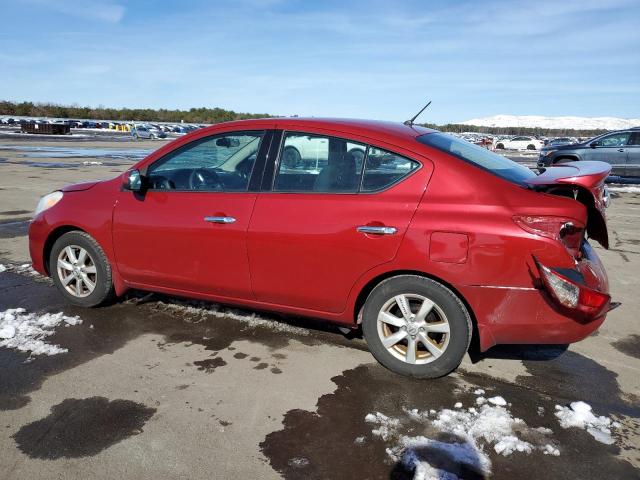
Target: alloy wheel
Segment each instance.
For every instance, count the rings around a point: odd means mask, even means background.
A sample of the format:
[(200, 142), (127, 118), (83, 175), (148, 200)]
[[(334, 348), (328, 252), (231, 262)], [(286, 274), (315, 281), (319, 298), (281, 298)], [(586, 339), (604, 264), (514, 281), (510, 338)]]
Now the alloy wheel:
[(65, 290), (73, 296), (81, 298), (89, 296), (95, 290), (97, 279), (97, 270), (93, 259), (87, 250), (77, 245), (68, 245), (60, 251), (57, 261), (57, 274)]
[(397, 359), (409, 364), (426, 364), (436, 360), (446, 351), (450, 338), (450, 324), (442, 309), (430, 299), (416, 294), (401, 294), (389, 299), (380, 309), (377, 320), (377, 331), (384, 348)]

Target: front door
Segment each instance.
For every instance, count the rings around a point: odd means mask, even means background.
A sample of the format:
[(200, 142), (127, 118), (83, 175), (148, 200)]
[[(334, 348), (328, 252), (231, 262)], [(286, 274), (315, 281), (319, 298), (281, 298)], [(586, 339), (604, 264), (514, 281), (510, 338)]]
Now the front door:
[(119, 271), (124, 279), (137, 285), (205, 293), (228, 297), (251, 298), (251, 292), (246, 245), (246, 235), (257, 193), (249, 192), (250, 177), (259, 154), (265, 131), (220, 134), (199, 139), (169, 153), (150, 165), (143, 173), (146, 189), (142, 194), (125, 191), (121, 193), (114, 211), (113, 224), (113, 236), (116, 260)]
[[(248, 248), (253, 290), (257, 300), (274, 304), (282, 304), (317, 311), (338, 313), (344, 311), (350, 291), (358, 279), (369, 270), (394, 258), (413, 214), (425, 189), (431, 167), (386, 150), (370, 147), (364, 143), (320, 134), (287, 132), (281, 143), (281, 152), (291, 152), (294, 147), (301, 160), (295, 164), (280, 161), (277, 165), (271, 191), (260, 193), (255, 205), (248, 236)], [(326, 150), (322, 152), (316, 150), (322, 144)]]

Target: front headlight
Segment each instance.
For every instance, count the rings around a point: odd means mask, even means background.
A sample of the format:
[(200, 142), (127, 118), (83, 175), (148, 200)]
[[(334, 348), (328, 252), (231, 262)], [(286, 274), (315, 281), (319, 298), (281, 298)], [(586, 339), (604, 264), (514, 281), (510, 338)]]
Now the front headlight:
[(63, 191), (56, 191), (42, 197), (38, 203), (35, 212), (34, 216), (36, 216), (40, 213), (52, 207), (56, 204), (62, 199), (63, 195)]

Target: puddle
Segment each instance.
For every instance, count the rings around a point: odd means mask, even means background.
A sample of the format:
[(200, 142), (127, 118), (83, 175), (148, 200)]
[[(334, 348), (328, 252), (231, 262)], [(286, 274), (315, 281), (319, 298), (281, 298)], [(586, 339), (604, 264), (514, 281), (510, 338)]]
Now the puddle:
[(640, 359), (640, 335), (632, 334), (625, 338), (612, 343), (612, 346), (624, 354), (637, 359)]
[[(475, 401), (474, 388), (486, 389), (486, 396), (500, 395), (513, 404), (510, 408), (514, 416), (521, 418), (531, 427), (545, 427), (553, 430), (552, 438), (559, 446), (561, 452), (559, 457), (544, 455), (540, 451), (529, 454), (515, 453), (507, 457), (495, 454), (491, 447), (483, 449), (491, 458), (493, 465), (491, 479), (536, 478), (635, 478), (637, 472), (631, 464), (616, 457), (619, 447), (600, 444), (584, 430), (560, 428), (553, 412), (556, 404), (564, 401), (521, 386), (507, 383), (493, 378), (462, 372), (436, 380), (422, 381), (397, 376), (372, 363), (346, 371), (332, 379), (337, 387), (335, 391), (319, 398), (315, 409), (311, 411), (296, 409), (285, 413), (282, 429), (268, 434), (259, 446), (273, 468), (287, 479), (361, 478), (400, 479), (413, 479), (413, 472), (408, 472), (399, 464), (391, 461), (385, 450), (390, 446), (378, 436), (372, 434), (372, 425), (364, 421), (366, 414), (380, 412), (390, 417), (401, 417), (405, 415), (403, 408), (423, 410), (453, 408), (455, 401), (469, 407)], [(412, 436), (428, 434), (423, 423), (405, 433)], [(461, 471), (461, 479), (484, 478), (477, 473)]]
[(51, 413), (46, 417), (22, 427), (13, 437), (19, 449), (30, 458), (53, 460), (61, 458), (76, 458), (96, 455), (105, 449), (143, 431), (143, 427), (157, 410), (129, 400), (118, 399), (111, 401), (103, 397), (92, 397), (84, 399), (67, 399), (51, 408)]

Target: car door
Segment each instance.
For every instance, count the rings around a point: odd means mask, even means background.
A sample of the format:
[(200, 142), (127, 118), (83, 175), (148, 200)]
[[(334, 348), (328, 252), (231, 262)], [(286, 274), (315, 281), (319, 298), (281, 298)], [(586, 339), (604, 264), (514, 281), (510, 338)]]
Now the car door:
[[(280, 161), (271, 166), (276, 175), (265, 176), (268, 182), (256, 201), (248, 235), (248, 248), (253, 292), (259, 301), (325, 312), (344, 312), (349, 293), (358, 278), (371, 269), (394, 258), (413, 214), (424, 192), (432, 167), (428, 161), (418, 162), (391, 146), (385, 148), (368, 146), (365, 141), (337, 137), (315, 130), (306, 132), (285, 132), (279, 145), (281, 152), (291, 145), (297, 145), (301, 153), (307, 149), (300, 145), (305, 141), (325, 146), (326, 150), (313, 155), (328, 159), (321, 168), (316, 168), (315, 159), (302, 159), (301, 166), (293, 168)], [(278, 157), (276, 150), (269, 158)]]
[(114, 209), (113, 222), (113, 240), (118, 270), (124, 279), (139, 286), (159, 287), (165, 289), (198, 292), (236, 298), (251, 298), (251, 290), (246, 245), (246, 235), (256, 196), (250, 187), (250, 180), (263, 163), (263, 150), (272, 132), (258, 131), (247, 131), (220, 134), (197, 139), (170, 152), (151, 164), (142, 171), (145, 187), (142, 194), (126, 191), (122, 192)]
[(634, 131), (631, 136), (629, 142), (627, 146), (627, 161), (625, 171), (625, 175), (628, 176), (640, 177), (640, 131)]
[(627, 145), (631, 135), (631, 132), (617, 132), (603, 137), (590, 143), (590, 147), (586, 153), (586, 159), (591, 160), (608, 162), (612, 167), (611, 175), (625, 175), (627, 160)]

